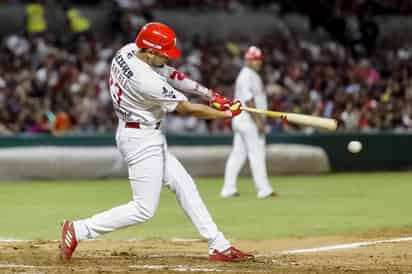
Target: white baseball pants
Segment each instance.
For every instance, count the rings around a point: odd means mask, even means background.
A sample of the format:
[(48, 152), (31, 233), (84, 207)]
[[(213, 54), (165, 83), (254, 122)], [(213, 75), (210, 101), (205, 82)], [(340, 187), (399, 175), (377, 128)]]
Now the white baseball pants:
[(241, 122), (235, 121), (232, 123), (234, 132), (233, 147), (226, 164), (224, 180), (224, 185), (221, 191), (221, 196), (226, 197), (237, 192), (237, 179), (239, 174), (247, 159), (248, 159), (252, 175), (255, 185), (258, 197), (261, 198), (265, 197), (273, 191), (268, 179), (265, 158), (265, 137), (258, 134), (258, 130), (255, 124), (251, 122)]
[(125, 128), (124, 123), (119, 122), (116, 138), (118, 148), (128, 165), (129, 177), (133, 198), (129, 203), (108, 210), (83, 220), (74, 221), (77, 238), (80, 240), (94, 238), (102, 234), (135, 224), (142, 223), (153, 217), (158, 205), (161, 189), (163, 185), (167, 186), (171, 191), (175, 192), (179, 204), (199, 232), (202, 237), (208, 240), (209, 248), (223, 251), (230, 247), (230, 244), (216, 226), (200, 196), (194, 181), (181, 164), (167, 149), (166, 142), (160, 130)]

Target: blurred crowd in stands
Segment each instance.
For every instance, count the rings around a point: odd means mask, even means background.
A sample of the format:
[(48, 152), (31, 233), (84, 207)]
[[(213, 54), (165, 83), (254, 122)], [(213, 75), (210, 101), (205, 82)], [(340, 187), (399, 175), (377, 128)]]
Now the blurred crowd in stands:
[[(132, 41), (139, 27), (148, 21), (155, 19), (148, 11), (142, 10), (135, 16), (130, 16), (130, 9), (139, 8), (130, 6), (136, 1), (114, 0), (112, 36), (104, 41), (99, 40), (90, 32), (88, 20), (76, 10), (64, 5), (67, 16), (68, 31), (62, 36), (47, 31), (47, 24), (38, 23), (27, 27), (26, 32), (2, 37), (0, 52), (0, 135), (47, 133), (57, 135), (114, 132), (117, 120), (113, 112), (107, 82), (111, 58), (124, 43)], [(356, 34), (343, 37), (334, 28), (330, 39), (321, 43), (310, 42), (291, 36), (282, 37), (270, 35), (261, 38), (257, 44), (265, 52), (265, 64), (262, 74), (268, 96), (269, 108), (277, 111), (294, 112), (338, 118), (340, 131), (374, 132), (388, 130), (394, 130), (399, 132), (412, 131), (412, 49), (385, 50), (374, 47), (380, 30), (373, 19), (360, 17)], [(220, 91), (232, 99), (235, 78), (243, 64), (243, 50), (250, 45), (247, 37), (225, 41), (215, 41), (194, 36), (190, 41), (179, 41), (185, 56), (174, 65), (191, 78)], [(202, 121), (171, 113), (161, 125), (167, 132), (176, 134), (191, 133), (195, 134), (230, 133), (230, 121)], [(268, 132), (313, 132), (311, 128), (300, 128), (280, 120), (268, 120)], [(340, 28), (339, 20), (327, 27)], [(137, 1), (152, 4), (159, 1)], [(170, 4), (181, 1), (163, 1)], [(208, 2), (187, 0), (186, 2)], [(32, 6), (32, 10), (36, 10), (39, 6)]]

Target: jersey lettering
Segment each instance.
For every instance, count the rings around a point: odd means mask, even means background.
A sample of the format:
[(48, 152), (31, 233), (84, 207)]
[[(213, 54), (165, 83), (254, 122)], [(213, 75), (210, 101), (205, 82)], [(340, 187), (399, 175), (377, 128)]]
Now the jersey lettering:
[(115, 58), (115, 61), (119, 66), (122, 71), (123, 75), (127, 77), (126, 78), (130, 79), (133, 75), (133, 73), (132, 71), (127, 64), (121, 55), (117, 55)]
[(130, 59), (136, 55), (136, 51), (132, 50), (131, 51), (127, 53), (127, 58)]
[(163, 89), (162, 94), (164, 97), (176, 99), (176, 95), (174, 94), (173, 90), (169, 90), (164, 87), (161, 89)]

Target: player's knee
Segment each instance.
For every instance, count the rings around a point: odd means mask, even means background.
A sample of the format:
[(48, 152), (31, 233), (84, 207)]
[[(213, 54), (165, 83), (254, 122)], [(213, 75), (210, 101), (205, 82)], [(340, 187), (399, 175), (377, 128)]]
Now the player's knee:
[(150, 219), (154, 216), (156, 209), (157, 208), (143, 207), (142, 207), (140, 211), (140, 212), (142, 216), (146, 221)]
[(139, 223), (147, 221), (153, 217), (155, 213), (156, 209), (156, 206), (145, 205), (140, 202), (136, 201), (132, 201), (131, 203), (132, 203), (135, 209), (135, 215), (134, 213), (136, 223)]

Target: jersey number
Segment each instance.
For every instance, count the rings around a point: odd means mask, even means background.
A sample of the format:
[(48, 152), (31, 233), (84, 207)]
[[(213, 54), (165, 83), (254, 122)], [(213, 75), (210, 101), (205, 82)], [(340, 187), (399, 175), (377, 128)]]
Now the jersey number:
[(121, 88), (116, 81), (115, 83), (111, 77), (109, 79), (110, 91), (113, 101), (117, 106), (120, 106), (122, 94), (123, 93)]
[(172, 72), (169, 76), (172, 80), (180, 80), (180, 81), (184, 80), (185, 77), (183, 73), (179, 71), (176, 70)]

